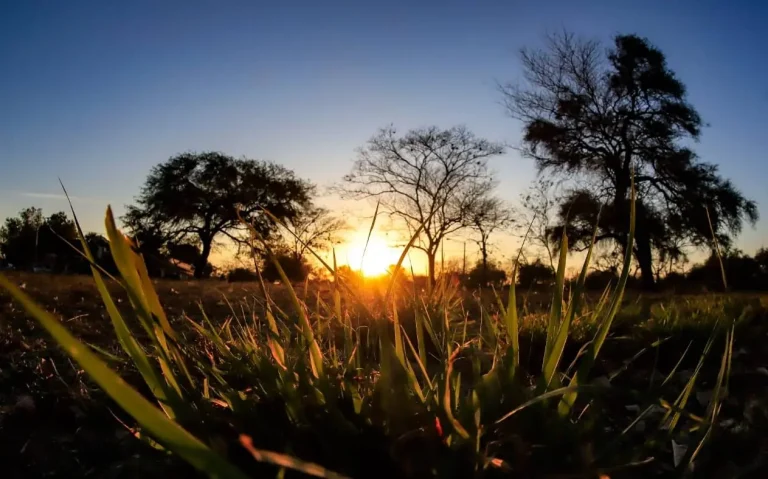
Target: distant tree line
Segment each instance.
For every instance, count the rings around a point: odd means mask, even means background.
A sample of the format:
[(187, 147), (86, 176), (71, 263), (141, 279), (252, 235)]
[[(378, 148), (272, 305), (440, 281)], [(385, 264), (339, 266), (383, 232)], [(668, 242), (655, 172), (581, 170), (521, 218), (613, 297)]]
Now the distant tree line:
[[(438, 262), (446, 241), (460, 235), (479, 250), (480, 261), (466, 271), (466, 254), (458, 280), (474, 287), (504, 283), (507, 274), (493, 261), (493, 242), (498, 234), (522, 229), (530, 247), (539, 249), (536, 261), (525, 261), (516, 272), (522, 286), (543, 287), (552, 282), (553, 258), (565, 232), (571, 251), (588, 249), (593, 235), (605, 261), (587, 279), (595, 287), (609, 282), (624, 250), (630, 249), (637, 272), (635, 286), (648, 290), (663, 288), (722, 288), (721, 262), (729, 289), (765, 289), (765, 249), (751, 257), (733, 249), (734, 240), (744, 225), (758, 221), (757, 205), (741, 193), (713, 164), (702, 161), (692, 149), (705, 124), (687, 96), (685, 85), (670, 68), (662, 51), (638, 35), (617, 35), (607, 50), (598, 42), (565, 32), (548, 37), (544, 48), (521, 50), (522, 78), (499, 87), (509, 114), (524, 125), (518, 152), (535, 162), (539, 175), (533, 188), (522, 197), (521, 211), (514, 211), (496, 193), (497, 181), (488, 162), (504, 154), (505, 146), (476, 136), (464, 126), (415, 128), (401, 134), (393, 125), (381, 129), (360, 148), (350, 171), (335, 189), (344, 198), (373, 200), (405, 244), (425, 255), (429, 286), (438, 280)], [(315, 204), (316, 186), (275, 163), (232, 157), (219, 152), (181, 153), (152, 168), (136, 200), (122, 219), (127, 234), (135, 240), (153, 275), (192, 275), (197, 278), (212, 276), (211, 253), (225, 247), (243, 260), (243, 266), (231, 272), (230, 279), (256, 277), (256, 268), (266, 280), (278, 280), (280, 275), (266, 254), (269, 250), (292, 281), (302, 281), (310, 273), (310, 252), (334, 245), (346, 223)], [(17, 268), (70, 272), (88, 271), (78, 251), (74, 225), (62, 212), (45, 218), (40, 210), (31, 207), (6, 221), (0, 232), (0, 257)], [(717, 252), (716, 244), (724, 251), (722, 259), (715, 256), (683, 273), (678, 272), (691, 252)], [(633, 244), (627, 244), (633, 190), (636, 210)], [(104, 237), (89, 234), (89, 241), (101, 251), (109, 248)]]

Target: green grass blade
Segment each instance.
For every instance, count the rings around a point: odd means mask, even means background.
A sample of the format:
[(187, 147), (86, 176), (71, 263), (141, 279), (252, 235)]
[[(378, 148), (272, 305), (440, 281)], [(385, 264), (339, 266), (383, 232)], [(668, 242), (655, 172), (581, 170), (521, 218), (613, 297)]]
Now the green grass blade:
[(516, 279), (517, 263), (513, 269), (512, 278), (509, 288), (508, 300), (505, 317), (506, 330), (512, 354), (512, 364), (510, 376), (514, 377), (519, 366), (519, 324), (516, 300)]
[[(542, 390), (547, 390), (549, 389), (558, 367), (569, 335), (570, 327), (578, 311), (580, 310), (583, 290), (596, 238), (598, 225), (595, 224), (592, 239), (579, 276), (575, 286), (572, 291), (572, 295), (564, 318), (561, 322), (557, 335), (549, 352), (549, 356), (545, 358), (545, 364), (543, 370), (543, 385)], [(567, 238), (564, 233), (561, 247), (567, 247)]]
[(547, 328), (547, 336), (544, 357), (542, 363), (542, 367), (546, 364), (550, 357), (553, 344), (562, 320), (562, 309), (564, 286), (564, 277), (565, 273), (568, 249), (568, 243), (567, 236), (564, 231), (561, 239), (560, 252), (558, 266), (556, 273), (556, 279), (551, 308)]
[[(630, 208), (629, 229), (623, 262), (622, 272), (612, 297), (610, 307), (605, 317), (601, 322), (595, 338), (586, 353), (576, 373), (570, 381), (570, 386), (577, 386), (585, 382), (607, 336), (613, 321), (621, 305), (632, 261), (633, 248), (636, 220), (636, 194), (633, 177), (630, 196)], [(570, 413), (577, 396), (575, 391), (564, 396), (560, 402), (558, 409), (560, 415), (565, 416)]]
[(198, 469), (213, 477), (222, 478), (244, 479), (248, 477), (237, 468), (221, 457), (154, 406), (108, 367), (101, 359), (78, 340), (52, 315), (38, 306), (24, 293), (4, 277), (0, 275), (0, 285), (8, 291), (25, 309), (33, 317), (38, 321), (59, 344), (89, 375), (98, 385), (160, 443), (168, 449), (174, 452)]
[(706, 344), (695, 369), (685, 386), (673, 404), (674, 408), (667, 411), (662, 420), (662, 428), (666, 429), (670, 432), (674, 430), (682, 415), (682, 411), (684, 411), (690, 396), (692, 393), (699, 374), (704, 364), (704, 362), (715, 340), (717, 327), (715, 327)]
[(77, 232), (84, 254), (91, 264), (91, 272), (98, 291), (114, 329), (119, 343), (131, 359), (152, 393), (158, 400), (164, 411), (173, 419), (176, 415), (173, 410), (172, 404), (177, 401), (175, 393), (169, 389), (157, 370), (152, 365), (147, 355), (135, 339), (116, 306), (98, 268), (94, 266), (96, 264), (95, 259), (88, 245), (73, 206), (63, 183), (61, 185), (70, 207)]
[(310, 358), (310, 363), (313, 374), (316, 378), (320, 378), (324, 376), (324, 369), (322, 352), (316, 339), (310, 322), (305, 310), (294, 289), (290, 281), (271, 248), (251, 225), (249, 225), (252, 234), (261, 241), (268, 257), (275, 267), (287, 291), (297, 313), (299, 317), (301, 330), (309, 348)]

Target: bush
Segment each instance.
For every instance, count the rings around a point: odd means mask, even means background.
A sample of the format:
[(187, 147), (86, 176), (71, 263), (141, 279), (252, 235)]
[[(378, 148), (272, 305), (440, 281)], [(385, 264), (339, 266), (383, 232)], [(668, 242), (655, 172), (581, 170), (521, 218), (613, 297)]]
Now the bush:
[(538, 290), (548, 288), (555, 284), (555, 274), (551, 267), (544, 264), (538, 257), (533, 263), (521, 264), (518, 268), (518, 275), (517, 282), (522, 288)]
[(482, 262), (478, 262), (472, 270), (470, 271), (465, 280), (466, 285), (470, 287), (488, 287), (492, 285), (495, 287), (501, 286), (506, 279), (506, 273), (491, 262), (485, 267)]
[(227, 282), (247, 282), (256, 281), (258, 278), (256, 272), (247, 268), (238, 267), (231, 270), (227, 275)]
[[(285, 274), (291, 282), (301, 282), (305, 280), (310, 272), (310, 268), (303, 257), (298, 257), (289, 253), (276, 253), (276, 259)], [(262, 275), (265, 280), (270, 282), (283, 281), (274, 262), (265, 259), (262, 271)]]
[(585, 288), (588, 290), (604, 290), (609, 284), (616, 285), (619, 278), (617, 272), (610, 270), (596, 270), (589, 273), (588, 274), (585, 280)]

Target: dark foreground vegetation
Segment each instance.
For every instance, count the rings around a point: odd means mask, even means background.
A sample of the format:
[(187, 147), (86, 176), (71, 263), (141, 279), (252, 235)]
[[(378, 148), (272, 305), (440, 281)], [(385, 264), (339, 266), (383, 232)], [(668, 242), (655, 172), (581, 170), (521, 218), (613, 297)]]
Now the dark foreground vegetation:
[[(508, 304), (509, 291), (470, 291), (443, 282), (431, 293), (415, 292), (405, 280), (396, 286), (395, 311), (386, 299), (388, 282), (368, 282), (352, 291), (333, 283), (296, 285), (297, 305), (289, 287), (216, 281), (161, 281), (154, 284), (170, 323), (143, 329), (141, 313), (131, 306), (130, 290), (108, 280), (108, 292), (136, 339), (148, 350), (154, 375), (141, 371), (126, 353), (94, 282), (89, 277), (10, 273), (7, 279), (62, 320), (63, 325), (147, 398), (201, 441), (191, 455), (181, 445), (140, 423), (108, 394), (7, 294), (0, 295), (0, 353), (5, 360), (0, 375), (0, 440), (6, 477), (157, 477), (196, 475), (182, 458), (216, 456), (232, 469), (208, 459), (195, 466), (218, 477), (273, 477), (282, 469), (289, 478), (301, 471), (322, 477), (647, 477), (764, 477), (768, 448), (768, 341), (768, 298), (758, 294), (643, 295), (628, 291), (609, 324), (610, 297), (590, 292), (581, 305), (566, 293), (555, 335), (551, 339), (552, 295), (540, 292), (520, 295)], [(163, 359), (161, 336), (178, 355)], [(151, 377), (160, 381), (153, 391)]]

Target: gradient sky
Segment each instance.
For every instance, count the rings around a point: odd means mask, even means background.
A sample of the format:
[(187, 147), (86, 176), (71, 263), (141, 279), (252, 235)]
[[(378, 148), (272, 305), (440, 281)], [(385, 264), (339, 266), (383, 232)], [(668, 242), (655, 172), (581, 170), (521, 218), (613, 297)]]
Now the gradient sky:
[[(764, 218), (754, 230), (747, 226), (738, 244), (748, 252), (768, 243), (768, 134), (764, 112), (768, 111), (768, 64), (766, 60), (768, 3), (755, 1), (476, 1), (296, 2), (212, 1), (110, 2), (0, 0), (0, 219), (33, 204), (48, 213), (63, 209), (57, 177), (66, 183), (86, 228), (101, 231), (101, 218), (107, 202), (119, 213), (137, 192), (151, 166), (181, 151), (219, 150), (232, 155), (274, 160), (323, 186), (339, 180), (349, 169), (356, 149), (380, 127), (393, 122), (400, 130), (420, 126), (465, 124), (479, 136), (516, 144), (521, 125), (505, 116), (495, 84), (519, 78), (517, 52), (523, 45), (536, 46), (546, 32), (565, 28), (581, 34), (608, 40), (614, 33), (636, 33), (646, 36), (666, 53), (669, 63), (688, 87), (690, 99), (708, 124), (697, 150), (704, 161), (719, 163), (721, 172), (758, 203)], [(535, 176), (532, 163), (512, 152), (492, 162), (501, 182), (500, 195), (513, 201)], [(327, 204), (349, 209), (328, 197)]]

